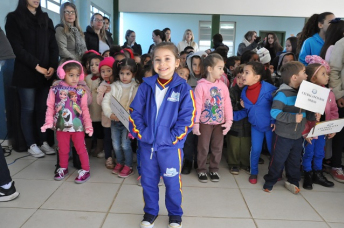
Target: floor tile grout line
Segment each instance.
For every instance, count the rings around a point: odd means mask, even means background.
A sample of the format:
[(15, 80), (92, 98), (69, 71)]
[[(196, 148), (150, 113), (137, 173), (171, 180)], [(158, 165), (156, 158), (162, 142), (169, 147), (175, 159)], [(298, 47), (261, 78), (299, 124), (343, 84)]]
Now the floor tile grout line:
[[(104, 224), (107, 218), (114, 203), (118, 195), (120, 190), (122, 187), (124, 183), (126, 178), (123, 178), (122, 182), (119, 187), (116, 193), (112, 202), (109, 207), (108, 211), (107, 211), (103, 220), (100, 226), (100, 228), (103, 227)], [(117, 178), (119, 178), (118, 175)]]
[(331, 227), (323, 217), (323, 216), (320, 215), (320, 214), (313, 206), (305, 197), (302, 193), (301, 191), (301, 195), (303, 199), (304, 197), (304, 199), (311, 207), (319, 216), (326, 224), (329, 228)]
[(240, 187), (238, 182), (237, 181), (236, 177), (233, 175), (233, 177), (236, 183), (239, 188), (239, 191), (241, 195), (248, 210), (252, 220), (253, 220), (254, 224), (255, 224), (256, 228), (258, 228), (258, 226), (254, 218), (253, 217), (252, 213), (243, 194)]
[(34, 160), (29, 160), (27, 161), (32, 161), (32, 162), (28, 164), (28, 165), (24, 167), (14, 174), (11, 174), (11, 177), (15, 176), (17, 174), (22, 171), (29, 166), (38, 160), (38, 159)]

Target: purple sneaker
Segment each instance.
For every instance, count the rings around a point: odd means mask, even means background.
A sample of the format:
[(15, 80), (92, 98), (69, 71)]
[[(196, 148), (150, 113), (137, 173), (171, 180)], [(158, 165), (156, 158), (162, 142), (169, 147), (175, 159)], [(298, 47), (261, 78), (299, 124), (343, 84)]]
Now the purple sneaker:
[(90, 172), (82, 169), (78, 171), (79, 174), (77, 178), (76, 176), (75, 183), (80, 184), (86, 182), (90, 177)]
[(54, 175), (54, 180), (61, 181), (59, 180), (63, 180), (68, 173), (68, 168), (59, 168), (56, 172), (55, 177)]

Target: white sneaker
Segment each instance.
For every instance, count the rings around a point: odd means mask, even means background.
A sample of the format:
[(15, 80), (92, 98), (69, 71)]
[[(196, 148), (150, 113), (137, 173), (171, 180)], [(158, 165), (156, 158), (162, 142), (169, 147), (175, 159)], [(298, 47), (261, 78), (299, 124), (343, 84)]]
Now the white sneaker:
[(32, 144), (29, 149), (28, 152), (31, 155), (36, 158), (44, 157), (45, 155), (36, 144)]
[(102, 152), (101, 152), (97, 154), (97, 158), (104, 158), (105, 156), (105, 154), (103, 150)]
[(54, 148), (50, 147), (48, 143), (47, 142), (43, 142), (43, 145), (40, 147), (41, 151), (48, 155), (52, 155), (56, 153)]

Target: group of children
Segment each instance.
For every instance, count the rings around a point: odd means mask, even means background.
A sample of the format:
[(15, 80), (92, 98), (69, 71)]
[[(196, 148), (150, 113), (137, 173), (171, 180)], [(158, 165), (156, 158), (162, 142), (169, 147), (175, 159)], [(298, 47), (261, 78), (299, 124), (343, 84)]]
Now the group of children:
[[(102, 55), (110, 55), (106, 58), (94, 51), (86, 52), (81, 63), (73, 60), (66, 60), (58, 67), (57, 74), (61, 81), (56, 81), (51, 88), (47, 102), (46, 121), (41, 131), (51, 128), (56, 129), (59, 157), (59, 167), (53, 179), (62, 180), (68, 173), (68, 161), (71, 139), (80, 159), (81, 167), (75, 180), (76, 183), (85, 183), (90, 177), (89, 153), (99, 157), (105, 157), (105, 166), (120, 177), (125, 178), (134, 173), (132, 145), (137, 146), (137, 157), (138, 183), (142, 185), (145, 204), (141, 227), (153, 227), (159, 211), (159, 186), (163, 180), (166, 187), (166, 206), (169, 213), (169, 227), (182, 227), (182, 188), (181, 173), (189, 174), (193, 163), (199, 180), (204, 183), (209, 179), (214, 182), (220, 181), (219, 169), (225, 137), (227, 146), (227, 160), (231, 174), (239, 174), (240, 167), (250, 173), (249, 180), (251, 184), (257, 184), (259, 159), (265, 141), (270, 154), (269, 171), (265, 176), (264, 191), (270, 192), (277, 181), (281, 179), (284, 167), (287, 179), (285, 183), (286, 188), (296, 194), (300, 191), (299, 187), (301, 162), (305, 175), (304, 188), (311, 189), (314, 182), (327, 187), (334, 186), (322, 173), (322, 165), (326, 135), (315, 138), (304, 138), (317, 121), (338, 119), (338, 111), (332, 91), (325, 112), (325, 116), (308, 112), (295, 107), (295, 102), (300, 84), (304, 79), (321, 86), (326, 86), (329, 80), (328, 73), (328, 65), (314, 56), (305, 57), (310, 64), (306, 67), (300, 63), (288, 58), (289, 53), (283, 53), (278, 70), (281, 85), (277, 88), (269, 67), (260, 62), (259, 54), (251, 51), (244, 52), (243, 56), (226, 59), (219, 53), (194, 52), (188, 48), (180, 54), (175, 45), (168, 42), (163, 42), (155, 46), (152, 55), (137, 56), (130, 51), (114, 47)], [(129, 130), (111, 110), (112, 100), (116, 99), (129, 114)], [(209, 168), (206, 167), (209, 155)], [(301, 152), (305, 148), (303, 158)], [(92, 147), (96, 148), (92, 154)], [(332, 138), (334, 133), (327, 137)]]

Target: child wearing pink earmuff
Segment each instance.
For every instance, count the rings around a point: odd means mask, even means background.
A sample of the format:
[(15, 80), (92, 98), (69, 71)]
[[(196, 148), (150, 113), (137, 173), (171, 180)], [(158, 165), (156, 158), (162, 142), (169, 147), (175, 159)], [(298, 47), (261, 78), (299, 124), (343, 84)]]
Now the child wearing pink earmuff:
[(56, 129), (56, 137), (58, 142), (59, 152), (59, 163), (60, 167), (56, 173), (54, 179), (59, 181), (65, 178), (68, 173), (68, 162), (70, 147), (70, 138), (72, 140), (80, 159), (82, 169), (78, 170), (78, 175), (75, 180), (75, 183), (85, 183), (90, 177), (89, 159), (84, 140), (85, 132), (90, 136), (92, 136), (93, 132), (92, 122), (90, 116), (87, 103), (87, 95), (84, 89), (77, 87), (79, 80), (83, 80), (84, 76), (83, 67), (79, 62), (70, 59), (57, 68), (57, 76), (62, 80), (58, 85), (51, 87), (47, 101), (47, 107), (45, 123), (41, 128), (41, 132), (45, 132), (47, 128), (52, 128)]

